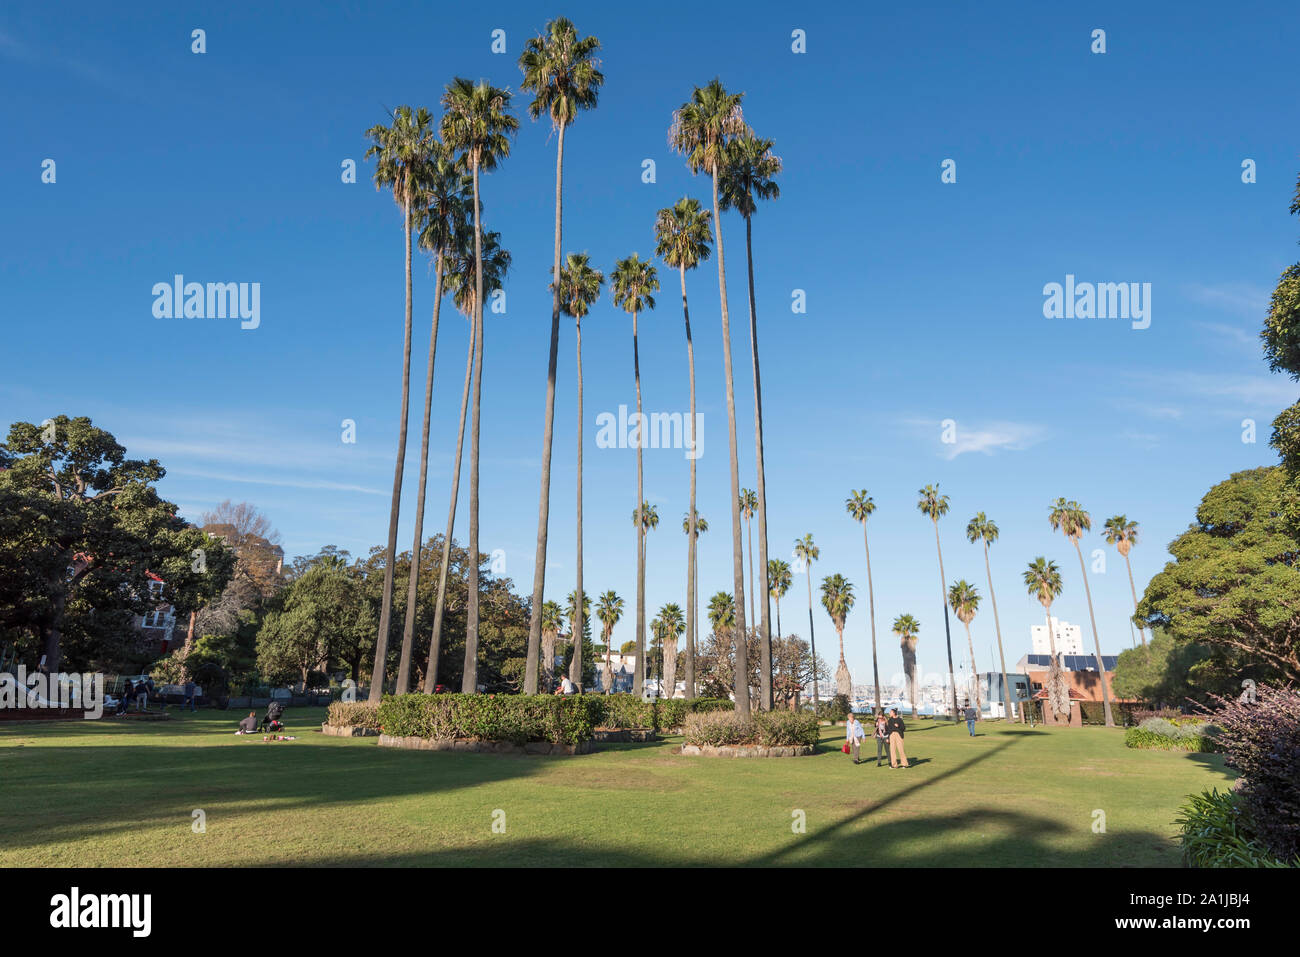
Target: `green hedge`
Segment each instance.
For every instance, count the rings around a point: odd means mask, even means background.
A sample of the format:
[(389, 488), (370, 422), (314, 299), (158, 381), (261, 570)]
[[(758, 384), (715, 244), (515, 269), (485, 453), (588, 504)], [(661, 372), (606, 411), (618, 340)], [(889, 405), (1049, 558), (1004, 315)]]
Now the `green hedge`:
[[(1149, 711), (1144, 710), (1146, 706), (1129, 702), (1116, 702), (1112, 701), (1112, 717), (1118, 727), (1131, 727), (1139, 724), (1143, 717), (1149, 716)], [(1082, 724), (1087, 725), (1105, 725), (1104, 708), (1104, 702), (1094, 701), (1081, 701), (1080, 705)]]
[(350, 702), (334, 701), (328, 707), (326, 724), (336, 727), (358, 727), (374, 729), (378, 729), (380, 725), (378, 714), (379, 706), (366, 702)]
[(589, 695), (583, 696), (598, 701), (601, 709), (597, 727), (612, 729), (652, 729), (665, 732), (682, 728), (688, 714), (722, 711), (734, 712), (734, 702), (724, 699), (704, 698), (686, 699), (678, 698), (647, 701), (626, 693), (608, 695)]
[(1138, 726), (1127, 729), (1125, 733), (1125, 744), (1127, 748), (1144, 749), (1175, 750), (1193, 752), (1214, 752), (1218, 746), (1215, 738), (1216, 728), (1207, 722), (1202, 721), (1175, 723), (1162, 718), (1148, 718)]
[(1288, 864), (1272, 856), (1257, 839), (1253, 822), (1234, 791), (1220, 793), (1217, 788), (1191, 797), (1188, 803), (1180, 806), (1181, 816), (1174, 821), (1180, 828), (1183, 861), (1188, 867), (1228, 867), (1265, 868), (1300, 867), (1300, 859)]
[(512, 742), (518, 744), (534, 741), (573, 745), (589, 740), (605, 712), (598, 696), (443, 694), (429, 695), (416, 693), (398, 696), (385, 695), (378, 711), (379, 728), (389, 735), (444, 739), (453, 738)]
[(740, 745), (759, 745), (767, 747), (806, 745), (815, 746), (820, 738), (820, 722), (813, 714), (793, 712), (754, 712), (746, 719), (732, 712), (695, 712), (686, 717), (684, 727), (686, 743), (701, 746)]

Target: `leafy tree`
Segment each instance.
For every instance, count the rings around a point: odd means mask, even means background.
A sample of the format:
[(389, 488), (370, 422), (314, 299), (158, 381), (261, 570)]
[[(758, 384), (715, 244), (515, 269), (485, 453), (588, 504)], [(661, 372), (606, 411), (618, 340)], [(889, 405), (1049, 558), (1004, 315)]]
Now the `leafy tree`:
[(1118, 657), (1113, 683), (1117, 696), (1152, 703), (1158, 707), (1183, 705), (1188, 700), (1208, 703), (1208, 692), (1225, 693), (1232, 690), (1217, 683), (1212, 689), (1200, 687), (1196, 676), (1207, 671), (1202, 666), (1215, 656), (1212, 648), (1195, 642), (1179, 642), (1162, 628), (1154, 634), (1150, 642), (1121, 652)]
[(1297, 574), (1300, 542), (1279, 505), (1287, 493), (1288, 478), (1283, 468), (1274, 466), (1238, 472), (1212, 488), (1198, 505), (1195, 522), (1168, 547), (1173, 558), (1149, 583), (1137, 609), (1137, 617), (1151, 627), (1165, 629), (1175, 640), (1233, 650), (1267, 668), (1274, 677), (1291, 681), (1300, 680), (1300, 578)]
[[(1264, 347), (1264, 356), (1271, 371), (1287, 373), (1294, 381), (1300, 379), (1300, 263), (1296, 263), (1283, 270), (1271, 298), (1261, 337)], [(1282, 464), (1288, 476), (1288, 493), (1281, 502), (1282, 511), (1293, 531), (1300, 531), (1300, 401), (1281, 412), (1274, 420), (1271, 445), (1282, 457)], [(1300, 177), (1298, 179), (1289, 212), (1300, 215)]]

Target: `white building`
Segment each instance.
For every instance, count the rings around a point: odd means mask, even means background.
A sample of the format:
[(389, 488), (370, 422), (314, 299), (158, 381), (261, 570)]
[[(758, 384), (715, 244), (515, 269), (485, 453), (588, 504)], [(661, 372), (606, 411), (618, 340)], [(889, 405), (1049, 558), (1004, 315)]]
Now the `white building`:
[[(1063, 655), (1084, 655), (1081, 627), (1053, 617), (1049, 619), (1052, 626), (1056, 646), (1055, 651)], [(1032, 625), (1031, 630), (1032, 654), (1051, 655), (1052, 650), (1046, 625)]]

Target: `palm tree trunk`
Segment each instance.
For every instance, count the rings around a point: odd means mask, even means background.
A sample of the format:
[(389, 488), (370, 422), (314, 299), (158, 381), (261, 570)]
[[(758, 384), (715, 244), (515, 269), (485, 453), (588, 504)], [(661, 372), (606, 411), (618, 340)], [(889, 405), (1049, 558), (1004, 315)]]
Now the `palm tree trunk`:
[(413, 647), (426, 491), (428, 452), (436, 350), (439, 325), (442, 288), (443, 256), (441, 251), (436, 258), (435, 271), (435, 298), (426, 376), (426, 394), (424, 408), (419, 478), (411, 568), (408, 578), (408, 590), (396, 694), (405, 694), (409, 689), (411, 660)]
[(776, 618), (778, 633), (778, 639), (782, 639), (782, 634), (780, 622), (779, 599), (776, 599), (775, 605), (776, 609)]
[(368, 699), (372, 703), (378, 703), (382, 697), (388, 646), (388, 634), (391, 622), (397, 531), (399, 516), (409, 412), (409, 392), (412, 327), (411, 228), (412, 223), (410, 203), (408, 198), (404, 205), (405, 256), (405, 318), (401, 410), (399, 440), (390, 510), (390, 520), (385, 557), (385, 567), (380, 619), (376, 643), (375, 662)]
[(635, 662), (633, 693), (638, 699), (643, 693), (646, 668), (645, 651), (645, 534), (643, 510), (643, 448), (645, 436), (645, 424), (642, 414), (642, 402), (639, 371), (638, 313), (633, 311), (634, 372), (637, 408), (637, 430), (636, 434), (637, 476), (636, 532), (637, 536), (637, 574)]
[(869, 612), (871, 620), (874, 692), (876, 712), (880, 712), (882, 708), (879, 681), (876, 636), (876, 630), (874, 614), (874, 594), (867, 536), (866, 522), (864, 520), (863, 525), (869, 593)]
[(549, 356), (537, 538), (527, 660), (523, 693), (536, 694), (538, 689), (538, 667), (548, 534), (549, 502), (559, 335), (561, 250), (562, 246), (562, 170), (566, 124), (561, 124), (558, 135), (556, 174), (552, 320)]
[[(1005, 716), (1009, 721), (1013, 715), (1010, 706), (1010, 697), (1012, 693), (1006, 668), (1005, 659), (1000, 631), (1000, 624), (996, 601), (991, 574), (991, 567), (989, 563), (988, 546), (987, 539), (983, 544), (986, 563), (986, 573), (988, 580), (990, 596), (995, 623), (1002, 677), (1003, 681), (1003, 694), (1005, 698)], [(1016, 702), (1019, 706), (1019, 722), (1024, 723), (1023, 704)]]
[(734, 692), (737, 714), (748, 716), (750, 712), (749, 674), (746, 636), (744, 570), (741, 543), (741, 530), (735, 401), (729, 317), (726, 289), (725, 261), (721, 231), (718, 192), (718, 171), (716, 163), (712, 170), (712, 193), (713, 219), (717, 256), (724, 355), (724, 367), (729, 435), (733, 553), (733, 584), (736, 622), (733, 639), (735, 648)]
[(583, 634), (583, 441), (584, 436), (581, 319), (575, 317), (577, 368), (577, 418), (576, 529), (576, 575), (574, 633), (574, 653), (571, 659), (569, 679), (581, 691), (583, 686), (582, 638)]
[(688, 699), (695, 697), (696, 689), (695, 659), (698, 616), (697, 600), (697, 540), (696, 497), (696, 461), (698, 457), (696, 422), (695, 366), (685, 279), (685, 267), (683, 263), (679, 269), (686, 337), (689, 373), (691, 453), (689, 459), (690, 480), (688, 522), (688, 592), (685, 670), (685, 694)]
[(937, 519), (932, 519), (934, 525), (941, 577), (941, 600), (943, 604), (946, 641), (949, 671), (949, 680), (951, 692), (951, 700), (953, 721), (957, 721), (956, 689), (953, 669), (950, 628), (946, 590), (946, 579), (943, 567), (942, 554), (938, 532)]
[(468, 554), (468, 586), (466, 647), (462, 693), (477, 693), (477, 662), (479, 622), (479, 482), (480, 456), (481, 404), (484, 346), (482, 252), (479, 200), (479, 169), (476, 161), (472, 164), (474, 199), (475, 250), (476, 287), (474, 309), (477, 334), (473, 396), (471, 440)]
[(973, 649), (973, 642), (968, 622), (963, 621), (964, 626), (968, 637), (968, 649), (970, 654), (970, 658), (972, 673), (973, 684), (974, 682), (977, 711), (982, 711), (982, 701), (979, 689), (975, 660)]
[[(746, 240), (751, 349), (753, 369), (755, 411), (756, 489), (758, 504), (759, 548), (759, 567), (764, 576), (764, 587), (761, 591), (759, 628), (761, 664), (760, 673), (760, 687), (761, 707), (770, 711), (773, 706), (772, 679), (773, 675), (772, 646), (770, 635), (771, 614), (770, 595), (770, 584), (768, 576), (768, 553), (761, 379), (758, 347), (751, 230), (751, 218), (746, 216)], [(751, 590), (756, 588), (751, 571)]]
[(1106, 680), (1100, 645), (1085, 564), (1077, 538), (1074, 541), (1081, 568), (1089, 610), (1091, 627), (1094, 637), (1097, 670), (1103, 696), (1105, 727), (1114, 727), (1110, 695)]
[(749, 603), (749, 616), (751, 629), (756, 621), (754, 613), (754, 576), (752, 530), (752, 519), (747, 517), (744, 521), (744, 535), (747, 554), (749, 589), (748, 599)]
[(459, 427), (446, 532), (443, 545), (433, 627), (430, 645), (429, 660), (424, 687), (425, 693), (432, 693), (437, 686), (437, 675), (440, 662), (440, 641), (444, 612), (451, 546), (458, 500), (458, 490), (462, 464), (462, 457), (474, 358), (477, 339), (475, 326), (471, 314), (470, 321), (471, 336), (468, 349), (459, 420)]
[[(1128, 554), (1124, 554), (1130, 583), (1130, 587), (1135, 609), (1135, 615), (1137, 612), (1138, 602), (1131, 567), (1131, 563)], [(1144, 630), (1139, 625), (1138, 630), (1138, 634), (1142, 642), (1143, 647), (1146, 647), (1146, 642)]]
[(813, 613), (813, 605), (811, 587), (811, 561), (807, 561), (807, 568), (809, 611), (809, 617), (810, 649), (812, 658), (813, 680), (814, 714), (816, 714), (819, 707), (819, 690), (817, 666), (817, 658), (815, 646), (815, 637)]
[(612, 637), (611, 630), (608, 626), (604, 628), (603, 638), (606, 648), (606, 658), (605, 662), (606, 666), (603, 682), (605, 693), (609, 693), (612, 689), (611, 652), (610, 644)]

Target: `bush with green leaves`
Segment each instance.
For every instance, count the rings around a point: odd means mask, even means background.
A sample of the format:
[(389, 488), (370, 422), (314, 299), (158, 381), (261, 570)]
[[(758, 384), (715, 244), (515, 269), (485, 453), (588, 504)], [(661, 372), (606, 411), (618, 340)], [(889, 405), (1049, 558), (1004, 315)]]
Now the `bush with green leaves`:
[(815, 746), (820, 734), (818, 720), (812, 714), (787, 712), (754, 712), (747, 718), (733, 712), (707, 712), (690, 714), (685, 718), (684, 729), (686, 743), (699, 746), (756, 745), (771, 747), (806, 745)]
[(851, 704), (847, 695), (837, 694), (829, 699), (823, 699), (818, 703), (817, 716), (820, 720), (828, 720), (834, 722), (843, 722), (851, 712)]
[(601, 704), (602, 716), (598, 723), (600, 727), (619, 730), (628, 729), (650, 729), (656, 727), (656, 704), (627, 693), (605, 695), (592, 695), (588, 696)]
[(380, 725), (379, 716), (379, 705), (366, 702), (355, 702), (334, 701), (328, 707), (326, 724), (335, 727), (357, 727), (378, 730)]
[(1175, 722), (1165, 718), (1153, 717), (1145, 720), (1138, 726), (1129, 728), (1125, 733), (1125, 744), (1127, 748), (1142, 749), (1175, 750), (1193, 752), (1211, 752), (1217, 750), (1216, 736), (1218, 729), (1208, 722), (1201, 720)]
[(437, 739), (467, 739), (483, 741), (509, 741), (520, 745), (530, 741), (574, 745), (590, 740), (604, 713), (599, 696), (443, 694), (418, 694), (385, 695), (378, 709), (379, 727), (387, 734), (400, 737), (410, 736)]
[(1184, 864), (1190, 867), (1216, 868), (1235, 867), (1260, 868), (1300, 867), (1300, 856), (1288, 864), (1271, 854), (1258, 837), (1258, 828), (1248, 809), (1244, 807), (1239, 793), (1234, 791), (1219, 792), (1216, 788), (1193, 796), (1180, 809), (1181, 815), (1173, 822), (1179, 826)]

